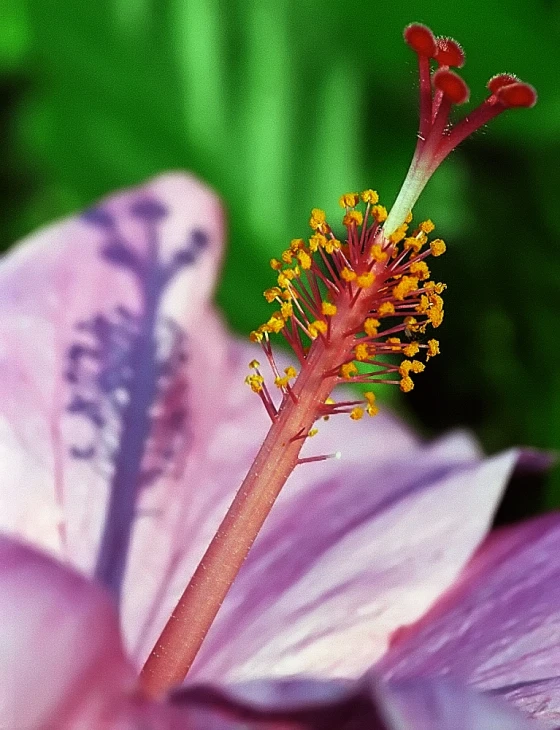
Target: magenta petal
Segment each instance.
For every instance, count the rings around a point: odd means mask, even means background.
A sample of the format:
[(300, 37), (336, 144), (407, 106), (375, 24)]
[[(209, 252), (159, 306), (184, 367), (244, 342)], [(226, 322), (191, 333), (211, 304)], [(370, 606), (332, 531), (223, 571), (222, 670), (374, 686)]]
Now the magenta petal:
[(558, 679), (560, 663), (560, 537), (560, 515), (551, 515), (493, 535), (469, 565), (462, 580), (419, 622), (405, 631), (380, 664), (379, 669), (387, 678), (398, 679), (422, 676), (450, 675), (479, 688), (505, 697), (552, 727), (559, 725)]
[[(358, 677), (387, 650), (390, 635), (395, 629), (420, 617), (453, 582), (487, 532), (496, 505), (518, 456), (512, 452), (481, 462), (471, 442), (460, 434), (428, 447), (408, 445), (399, 452), (375, 460), (376, 446), (390, 431), (390, 423), (381, 421), (377, 440), (374, 427), (359, 434), (365, 441), (358, 441), (362, 461), (351, 466), (334, 462), (321, 478), (317, 469), (306, 483), (307, 472), (303, 467), (287, 486), (223, 606), (191, 673), (192, 678), (207, 681), (244, 681), (262, 676), (311, 675), (317, 677)], [(371, 460), (362, 460), (368, 435), (371, 439)]]
[(135, 681), (134, 675), (122, 652), (116, 615), (105, 593), (76, 574), (64, 569), (45, 556), (0, 536), (0, 728), (106, 727), (101, 723), (119, 712), (122, 699), (131, 696)]

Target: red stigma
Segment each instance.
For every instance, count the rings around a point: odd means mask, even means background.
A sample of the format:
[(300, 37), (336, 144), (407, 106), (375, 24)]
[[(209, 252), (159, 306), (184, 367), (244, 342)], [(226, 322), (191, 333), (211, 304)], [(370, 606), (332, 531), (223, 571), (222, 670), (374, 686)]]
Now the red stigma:
[(435, 59), (440, 66), (450, 66), (459, 68), (463, 66), (465, 62), (465, 54), (460, 44), (452, 38), (442, 37), (438, 37), (436, 41), (437, 47)]
[(491, 92), (492, 94), (496, 94), (499, 89), (505, 86), (515, 83), (519, 81), (519, 79), (516, 75), (507, 73), (503, 73), (493, 76), (487, 83), (487, 87)]
[(433, 76), (433, 83), (435, 88), (442, 92), (444, 96), (450, 100), (454, 104), (462, 104), (468, 101), (470, 93), (469, 88), (462, 78), (452, 71), (445, 68), (440, 68)]
[(534, 106), (537, 100), (537, 91), (530, 85), (523, 82), (518, 82), (500, 87), (496, 94), (497, 98), (505, 107), (510, 108), (519, 107), (529, 108)]
[(413, 23), (406, 27), (404, 31), (404, 38), (406, 43), (418, 54), (431, 58), (435, 57), (437, 50), (437, 46), (436, 39), (433, 33), (427, 26), (417, 23)]

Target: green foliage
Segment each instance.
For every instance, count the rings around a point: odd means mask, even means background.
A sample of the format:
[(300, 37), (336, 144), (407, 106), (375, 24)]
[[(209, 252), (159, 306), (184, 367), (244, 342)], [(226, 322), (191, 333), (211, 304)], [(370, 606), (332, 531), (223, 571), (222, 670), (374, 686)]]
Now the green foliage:
[[(309, 208), (319, 206), (336, 213), (338, 195), (343, 191), (375, 186), (389, 205), (406, 171), (416, 138), (416, 60), (400, 40), (403, 26), (416, 19), (463, 42), (468, 60), (464, 76), (471, 86), (474, 102), (484, 98), (486, 80), (497, 71), (514, 71), (538, 88), (541, 98), (535, 110), (510, 112), (454, 155), (432, 181), (418, 206), (418, 214), (431, 216), (450, 245), (448, 255), (434, 265), (438, 276), (450, 284), (446, 323), (442, 329), (442, 355), (421, 379), (411, 401), (421, 421), (435, 429), (461, 424), (475, 426), (489, 448), (500, 448), (519, 441), (550, 449), (560, 446), (560, 374), (559, 363), (560, 265), (555, 206), (560, 172), (560, 87), (558, 83), (560, 11), (554, 2), (527, 0), (456, 4), (438, 1), (360, 3), (337, 0), (102, 0), (92, 3), (36, 0), (26, 6), (9, 0), (10, 31), (0, 44), (0, 71), (23, 73), (28, 80), (14, 123), (20, 169), (26, 171), (31, 193), (3, 228), (21, 235), (42, 223), (80, 207), (115, 188), (136, 183), (167, 168), (189, 168), (211, 183), (228, 202), (230, 243), (218, 300), (235, 328), (245, 333), (265, 318), (268, 310), (260, 292), (272, 281), (268, 261), (290, 238), (305, 235)], [(560, 504), (560, 485), (552, 499)]]

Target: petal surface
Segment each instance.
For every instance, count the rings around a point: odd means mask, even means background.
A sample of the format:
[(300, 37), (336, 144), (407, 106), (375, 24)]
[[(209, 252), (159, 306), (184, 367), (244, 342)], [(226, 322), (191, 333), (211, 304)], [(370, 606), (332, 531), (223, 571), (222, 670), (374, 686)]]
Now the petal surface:
[(558, 558), (560, 547), (560, 515), (551, 515), (499, 532), (491, 537), (471, 562), (460, 581), (421, 621), (401, 632), (378, 668), (390, 680), (423, 676), (449, 675), (483, 690), (504, 697), (551, 728), (560, 726), (560, 565)]
[(385, 459), (376, 460), (376, 440), (371, 439), (371, 459), (347, 469), (333, 461), (327, 472), (318, 470), (309, 483), (298, 485), (297, 479), (307, 476), (302, 468), (280, 498), (224, 604), (192, 670), (190, 677), (207, 681), (244, 681), (264, 676), (287, 676), (305, 674), (321, 677), (358, 677), (387, 650), (390, 634), (401, 625), (419, 618), (452, 583), (486, 534), (497, 503), (518, 456), (514, 451), (481, 462), (472, 441), (460, 433), (426, 447), (411, 447)]

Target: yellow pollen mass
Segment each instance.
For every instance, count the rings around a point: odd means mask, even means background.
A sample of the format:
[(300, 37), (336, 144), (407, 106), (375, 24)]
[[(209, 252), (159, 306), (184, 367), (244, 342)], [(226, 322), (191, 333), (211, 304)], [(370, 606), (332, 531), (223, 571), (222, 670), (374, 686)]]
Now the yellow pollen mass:
[(407, 357), (414, 357), (419, 351), (419, 344), (416, 342), (412, 342), (403, 348), (403, 354)]
[(327, 241), (326, 236), (321, 233), (315, 233), (310, 237), (309, 242), (309, 248), (311, 252), (317, 251), (319, 247), (324, 247)]
[(364, 397), (366, 401), (369, 405), (373, 405), (376, 400), (376, 394), (370, 391), (368, 391), (363, 393)]
[(328, 316), (333, 316), (335, 315), (337, 311), (337, 306), (329, 302), (323, 301), (322, 303), (321, 310), (323, 315)]
[(260, 367), (260, 363), (258, 360), (254, 359), (249, 363), (249, 368), (253, 369), (257, 369)]
[(400, 365), (399, 370), (400, 375), (404, 378), (410, 374), (410, 372), (419, 373), (425, 370), (425, 364), (417, 360), (403, 360)]
[(259, 330), (255, 330), (250, 333), (249, 337), (250, 341), (257, 343), (261, 342), (263, 338), (263, 332)]
[(388, 254), (382, 250), (382, 246), (380, 244), (376, 244), (371, 247), (370, 254), (373, 261), (380, 263), (386, 262), (388, 258)]
[(290, 244), (290, 249), (293, 253), (297, 253), (300, 249), (304, 248), (305, 244), (304, 240), (300, 238), (296, 239), (293, 239)]
[(326, 221), (326, 215), (324, 210), (316, 208), (311, 210), (311, 215), (309, 223), (310, 227), (315, 230), (322, 228)]
[(291, 303), (289, 302), (285, 302), (281, 304), (281, 314), (284, 319), (287, 319), (293, 315), (293, 307)]
[(297, 370), (292, 366), (287, 366), (284, 371), (287, 376), (291, 379), (296, 377), (297, 375)]
[(275, 299), (281, 295), (281, 289), (278, 287), (274, 287), (264, 290), (263, 295), (268, 303), (272, 303)]
[(355, 356), (356, 360), (360, 361), (364, 361), (368, 359), (370, 355), (368, 344), (361, 343), (355, 346)]
[(391, 315), (395, 313), (395, 308), (393, 302), (384, 302), (378, 307), (378, 312), (380, 316), (386, 316)]
[(412, 210), (411, 212), (410, 210), (405, 219), (405, 223), (409, 224), (412, 221), (413, 217)]
[(371, 210), (371, 214), (377, 223), (382, 223), (386, 220), (388, 215), (387, 210), (384, 206), (380, 205), (374, 205)]
[(328, 254), (332, 254), (336, 250), (340, 250), (341, 246), (341, 242), (336, 239), (329, 239), (331, 238), (325, 240), (324, 249)]
[(427, 234), (431, 233), (435, 228), (435, 224), (429, 219), (428, 220), (421, 222), (419, 227), (421, 231), (422, 231)]
[(439, 354), (440, 354), (439, 341), (435, 339), (430, 339), (427, 344), (427, 360)]
[(407, 375), (407, 376), (403, 377), (400, 382), (400, 387), (401, 391), (406, 393), (411, 391), (414, 387), (414, 382), (413, 382), (411, 377)]
[(350, 282), (356, 279), (357, 277), (356, 273), (348, 268), (349, 267), (344, 267), (341, 271), (341, 276), (345, 281)]
[(358, 373), (358, 370), (354, 363), (350, 362), (352, 363), (347, 363), (341, 366), (340, 370), (340, 374), (342, 378), (350, 380), (354, 375)]
[(353, 420), (360, 420), (364, 417), (364, 412), (363, 408), (359, 407), (354, 407), (350, 413), (350, 418)]
[(365, 334), (370, 337), (374, 337), (377, 336), (378, 332), (377, 328), (380, 326), (379, 320), (372, 318), (367, 318), (364, 322), (364, 326), (363, 324)]
[(393, 295), (396, 300), (401, 301), (407, 296), (416, 290), (418, 286), (418, 278), (407, 276), (403, 276), (399, 282), (393, 289)]
[(275, 258), (274, 258), (270, 260), (270, 265), (273, 270), (281, 270), (283, 267), (283, 263), (277, 259)]
[(346, 226), (350, 226), (354, 224), (358, 226), (362, 224), (363, 220), (363, 215), (360, 211), (350, 210), (343, 218), (343, 224)]
[(280, 313), (276, 313), (272, 315), (264, 327), (267, 327), (271, 332), (278, 333), (284, 328), (285, 322)]
[(362, 288), (367, 288), (372, 286), (374, 282), (375, 278), (373, 272), (367, 272), (367, 273), (357, 276), (356, 281), (357, 285)]
[(258, 393), (262, 391), (263, 389), (264, 378), (259, 375), (256, 374), (252, 375), (246, 376), (245, 383), (250, 386), (253, 392)]
[(318, 429), (316, 428), (314, 428), (310, 430), (307, 435), (311, 438), (318, 434)]
[(348, 207), (352, 208), (356, 206), (359, 201), (359, 197), (357, 193), (347, 193), (340, 196), (339, 203), (342, 208), (348, 208)]
[(281, 258), (284, 263), (291, 264), (293, 259), (293, 254), (290, 250), (286, 250), (282, 253)]
[(412, 331), (417, 331), (419, 326), (416, 318), (412, 316), (408, 316), (404, 319), (404, 323), (406, 327), (406, 328)]
[(428, 318), (435, 329), (440, 326), (442, 322), (444, 317), (444, 310), (437, 307), (432, 307), (427, 313)]
[(367, 189), (361, 193), (361, 199), (366, 203), (373, 205), (378, 203), (379, 197), (377, 192), (371, 189)]
[(419, 253), (422, 247), (422, 241), (414, 237), (407, 237), (404, 242), (404, 250), (410, 250), (415, 254)]
[(274, 381), (274, 384), (279, 388), (285, 388), (288, 384), (289, 380), (290, 379), (286, 376), (282, 377), (276, 377)]
[(409, 226), (405, 223), (404, 223), (396, 229), (389, 237), (389, 240), (393, 243), (398, 243), (404, 239)]
[(402, 348), (401, 342), (400, 338), (396, 337), (389, 337), (385, 342), (391, 346), (391, 350), (396, 352), (401, 350)]
[(430, 272), (427, 265), (423, 260), (418, 262), (413, 262), (410, 266), (410, 273), (416, 276), (421, 281), (428, 279), (430, 275)]
[(436, 239), (430, 242), (430, 249), (433, 256), (439, 256), (445, 253), (446, 249), (446, 243), (441, 239)]
[(297, 257), (302, 269), (307, 270), (311, 269), (312, 263), (312, 258), (305, 250), (301, 250), (297, 252)]
[(326, 333), (328, 329), (328, 325), (325, 321), (321, 320), (315, 320), (312, 324), (317, 330), (319, 332), (323, 334), (325, 334)]

